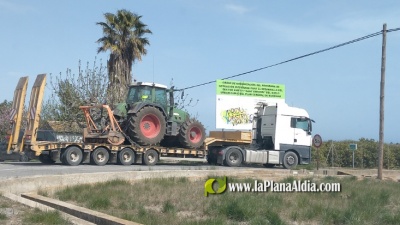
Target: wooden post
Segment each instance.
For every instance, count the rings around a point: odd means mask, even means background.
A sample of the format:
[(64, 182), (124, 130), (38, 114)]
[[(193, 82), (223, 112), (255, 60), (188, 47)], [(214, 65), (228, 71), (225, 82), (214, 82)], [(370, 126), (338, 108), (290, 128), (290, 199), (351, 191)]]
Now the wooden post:
[(378, 161), (379, 159), (378, 166), (378, 173), (377, 178), (381, 180), (383, 179), (382, 175), (383, 165), (383, 160), (384, 138), (384, 95), (385, 79), (385, 75), (386, 53), (386, 29), (387, 25), (385, 24), (384, 23), (382, 34), (383, 34), (382, 47), (382, 52), (381, 69), (381, 73), (380, 94), (380, 111), (379, 132), (379, 148)]

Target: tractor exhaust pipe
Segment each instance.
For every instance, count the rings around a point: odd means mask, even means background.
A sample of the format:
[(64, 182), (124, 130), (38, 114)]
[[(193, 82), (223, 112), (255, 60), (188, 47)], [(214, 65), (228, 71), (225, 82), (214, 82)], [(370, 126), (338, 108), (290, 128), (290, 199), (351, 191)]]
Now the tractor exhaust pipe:
[(174, 87), (173, 85), (170, 89), (169, 94), (170, 105), (169, 112), (169, 118), (172, 118), (173, 116), (173, 110), (175, 105), (173, 104), (175, 104), (174, 101)]

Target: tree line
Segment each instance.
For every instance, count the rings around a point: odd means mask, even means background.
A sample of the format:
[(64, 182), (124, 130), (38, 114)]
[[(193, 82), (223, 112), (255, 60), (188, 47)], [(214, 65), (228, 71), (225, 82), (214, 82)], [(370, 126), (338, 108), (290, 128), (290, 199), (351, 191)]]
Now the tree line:
[[(361, 138), (357, 141), (351, 140), (337, 141), (329, 140), (325, 142), (319, 149), (312, 147), (312, 165), (314, 168), (317, 164), (318, 157), (320, 167), (352, 167), (353, 161), (353, 152), (350, 148), (350, 144), (357, 144), (357, 150), (354, 151), (354, 164), (355, 168), (378, 168), (378, 141), (371, 139)], [(385, 169), (393, 169), (400, 168), (400, 143), (386, 143), (384, 147), (384, 158), (383, 163)]]

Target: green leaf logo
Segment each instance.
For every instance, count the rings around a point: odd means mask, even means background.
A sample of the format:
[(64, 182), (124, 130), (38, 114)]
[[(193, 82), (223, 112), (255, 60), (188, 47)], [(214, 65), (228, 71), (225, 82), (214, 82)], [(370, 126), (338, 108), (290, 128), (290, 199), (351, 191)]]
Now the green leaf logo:
[[(225, 177), (223, 178), (219, 178), (213, 179), (215, 178), (208, 179), (205, 183), (205, 193), (204, 193), (207, 198), (208, 194), (218, 194), (223, 193), (226, 189), (227, 178)], [(215, 182), (219, 183), (218, 184), (218, 188), (216, 192), (213, 187)]]

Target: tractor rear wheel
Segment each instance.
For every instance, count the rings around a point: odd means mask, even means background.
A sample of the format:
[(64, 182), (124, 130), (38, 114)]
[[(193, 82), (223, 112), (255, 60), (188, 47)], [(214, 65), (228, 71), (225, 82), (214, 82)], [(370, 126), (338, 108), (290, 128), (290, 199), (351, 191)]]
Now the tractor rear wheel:
[(165, 118), (162, 112), (158, 109), (150, 106), (146, 106), (139, 111), (135, 114), (130, 117), (129, 122), (129, 136), (136, 142), (142, 145), (154, 145), (159, 143), (164, 137), (166, 130), (166, 123)]
[(179, 136), (179, 140), (183, 147), (190, 148), (199, 148), (203, 143), (206, 135), (204, 126), (198, 121), (195, 119), (189, 119), (184, 123), (182, 124), (180, 129)]

